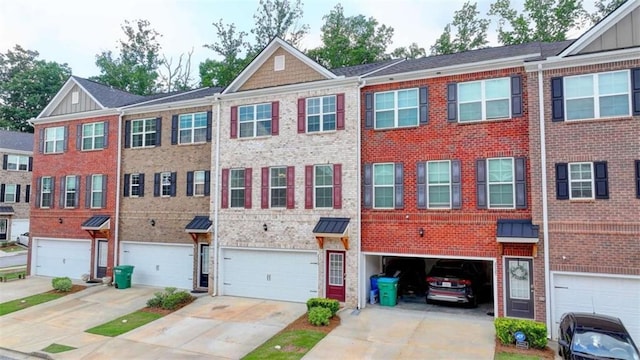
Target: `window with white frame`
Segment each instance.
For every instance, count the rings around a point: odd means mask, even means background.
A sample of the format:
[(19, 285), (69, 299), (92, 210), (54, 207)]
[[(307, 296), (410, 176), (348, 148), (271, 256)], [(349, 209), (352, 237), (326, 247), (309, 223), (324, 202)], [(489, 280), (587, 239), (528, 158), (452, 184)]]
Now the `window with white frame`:
[(7, 184), (6, 186), (5, 184), (4, 195), (4, 202), (8, 203), (12, 203), (16, 202), (16, 191), (17, 187), (16, 184)]
[(104, 128), (104, 122), (96, 122), (98, 123), (82, 124), (82, 150), (91, 150), (100, 149), (104, 148), (104, 141), (105, 137)]
[(630, 88), (629, 82), (630, 76), (628, 70), (618, 71), (574, 76), (564, 77), (564, 91), (566, 118), (568, 120), (574, 120), (600, 118), (620, 116), (626, 116), (631, 113)]
[(514, 208), (515, 200), (515, 193), (514, 158), (494, 158), (492, 159), (487, 159), (487, 172), (488, 200), (489, 208)]
[(451, 208), (451, 162), (447, 160), (443, 161), (431, 161), (427, 162), (427, 174), (426, 178), (427, 188), (427, 208)]
[(64, 206), (67, 208), (72, 208), (76, 206), (77, 202), (77, 176), (65, 176), (65, 187)]
[(307, 132), (320, 132), (336, 130), (336, 96), (327, 96), (323, 97), (307, 98), (306, 103), (307, 107), (306, 112), (307, 122)]
[(511, 113), (511, 85), (510, 78), (500, 78), (498, 79), (492, 79), (461, 83), (458, 84), (458, 100), (459, 122), (486, 120), (491, 119), (509, 118)]
[(194, 196), (204, 196), (205, 194), (205, 171), (194, 171), (194, 180), (193, 187), (194, 185), (193, 192)]
[(6, 240), (7, 238), (7, 226), (8, 220), (3, 218), (0, 218), (0, 240)]
[(266, 104), (262, 104), (242, 106), (238, 107), (239, 129), (239, 138), (244, 138), (271, 135), (272, 107), (271, 103)]
[(141, 119), (137, 120), (131, 120), (131, 147), (135, 148), (140, 147), (150, 147), (156, 145), (156, 119)]
[(314, 198), (315, 208), (333, 208), (333, 165), (315, 165), (314, 188)]
[(20, 155), (8, 155), (7, 158), (7, 170), (20, 171), (28, 171), (29, 158), (28, 156)]
[(580, 163), (569, 163), (569, 173), (570, 199), (594, 199), (594, 186), (593, 163), (589, 162), (584, 162)]
[(64, 127), (54, 127), (45, 129), (45, 136), (44, 153), (59, 153), (64, 151), (64, 138), (65, 134)]
[(91, 208), (103, 208), (105, 204), (103, 204), (103, 188), (104, 190), (103, 182), (104, 180), (103, 175), (92, 175), (91, 203)]
[(131, 174), (130, 179), (130, 196), (133, 197), (138, 197), (140, 194), (140, 174)]
[(182, 144), (206, 142), (207, 124), (207, 115), (206, 111), (201, 113), (187, 114), (183, 114), (179, 116), (179, 143)]
[(230, 169), (230, 208), (243, 208), (245, 205), (245, 169)]
[(171, 196), (171, 184), (172, 180), (171, 173), (169, 172), (165, 172), (161, 173), (161, 196), (163, 197), (167, 197)]
[(417, 126), (419, 123), (418, 98), (418, 88), (410, 89), (375, 93), (375, 99), (374, 103), (375, 109), (375, 128), (378, 129)]
[(394, 197), (395, 193), (394, 188), (394, 176), (395, 166), (392, 162), (387, 164), (373, 164), (373, 189), (374, 201), (373, 208), (394, 208)]
[(286, 194), (287, 190), (286, 175), (286, 167), (271, 167), (270, 170), (270, 203), (272, 208), (282, 208), (286, 207)]
[(52, 205), (52, 199), (53, 179), (50, 177), (42, 177), (41, 179), (40, 208), (50, 208)]

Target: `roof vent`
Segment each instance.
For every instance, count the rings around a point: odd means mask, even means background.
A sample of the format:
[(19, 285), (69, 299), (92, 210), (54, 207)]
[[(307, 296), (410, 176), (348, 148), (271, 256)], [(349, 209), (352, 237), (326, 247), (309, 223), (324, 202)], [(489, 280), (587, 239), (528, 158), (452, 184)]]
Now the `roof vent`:
[(274, 57), (274, 71), (281, 71), (285, 69), (285, 56), (283, 55), (279, 55)]

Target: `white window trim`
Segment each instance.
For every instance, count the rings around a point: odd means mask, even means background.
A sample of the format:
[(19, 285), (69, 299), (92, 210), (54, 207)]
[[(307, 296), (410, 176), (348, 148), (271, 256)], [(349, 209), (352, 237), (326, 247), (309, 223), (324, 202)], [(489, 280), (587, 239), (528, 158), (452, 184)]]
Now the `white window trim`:
[[(486, 177), (487, 199), (487, 209), (516, 209), (516, 194), (515, 171), (515, 158), (511, 157), (498, 157), (496, 158), (490, 158), (486, 159)], [(503, 160), (507, 159), (511, 160), (512, 176), (512, 181), (508, 182), (490, 182), (490, 170), (489, 164), (490, 160)], [(512, 206), (491, 206), (491, 196), (490, 185), (505, 185), (507, 184), (512, 185)]]
[[(419, 126), (420, 122), (420, 115), (419, 106), (420, 108), (419, 89), (417, 88), (410, 88), (408, 89), (401, 89), (389, 91), (378, 92), (374, 93), (374, 97), (373, 101), (374, 105), (374, 129), (378, 129), (382, 130), (386, 129), (405, 128), (415, 127)], [(376, 99), (377, 95), (387, 94), (390, 93), (394, 93), (394, 106), (393, 110), (394, 114), (394, 125), (390, 127), (378, 127), (377, 116), (379, 110), (376, 107)], [(414, 106), (399, 108), (398, 105), (398, 92), (404, 92), (409, 91), (412, 90), (416, 92), (416, 99), (417, 101), (415, 107)], [(399, 110), (411, 109), (413, 108), (417, 109), (416, 124), (399, 126), (399, 119), (398, 114)], [(381, 110), (379, 111), (390, 111), (391, 109)]]
[[(132, 197), (139, 197), (140, 181), (140, 174), (138, 173), (133, 173), (135, 174), (131, 174), (129, 184), (129, 196)], [(133, 190), (135, 187), (138, 191), (138, 194), (134, 194)], [(134, 184), (134, 177), (138, 179), (137, 184)]]
[[(102, 202), (103, 183), (104, 179), (103, 175), (99, 174), (95, 174), (93, 175), (92, 176), (92, 187), (91, 192), (90, 207), (93, 209), (99, 208), (103, 208), (105, 204), (101, 204), (101, 206), (96, 206), (94, 202), (95, 197), (93, 196), (97, 193), (100, 193), (100, 198)], [(100, 186), (99, 190), (95, 188), (96, 180), (97, 176), (101, 178)]]
[[(266, 119), (257, 119), (257, 110), (258, 106), (269, 106), (271, 113), (272, 111), (272, 103), (259, 103), (261, 104), (246, 105), (242, 105), (237, 107), (238, 115), (237, 114), (238, 122), (237, 120), (238, 131), (237, 129), (238, 138), (243, 139), (259, 138), (264, 137), (271, 136), (271, 131), (269, 134), (261, 135), (257, 135), (258, 122), (266, 122)], [(248, 121), (240, 121), (240, 109), (246, 107), (253, 107), (253, 119)], [(241, 128), (241, 124), (246, 124), (251, 122), (253, 126), (252, 136), (242, 136)], [(272, 130), (273, 122), (272, 124), (273, 116), (272, 112), (271, 115), (268, 119)]]
[[(205, 195), (205, 173), (204, 169), (199, 171), (194, 171), (193, 178), (193, 196), (200, 197), (206, 196)], [(202, 193), (198, 195), (197, 189), (198, 185), (202, 185)], [(201, 181), (198, 181), (198, 174), (201, 174)]]
[[(44, 146), (43, 152), (46, 154), (64, 153), (64, 140), (65, 142), (64, 133), (64, 127), (53, 127), (45, 129)], [(47, 151), (47, 143), (53, 143), (52, 151)], [(62, 137), (58, 138), (56, 134), (58, 129), (62, 129)], [(57, 150), (56, 148), (56, 144), (58, 141), (62, 141), (61, 149)], [(50, 131), (54, 134), (52, 139), (48, 138), (48, 134)]]
[[(65, 176), (65, 186), (64, 193), (65, 191), (64, 200), (64, 208), (73, 208), (77, 207), (75, 205), (77, 201), (78, 191), (77, 192), (78, 187), (78, 183), (77, 178), (75, 175), (68, 175), (70, 176)], [(74, 199), (73, 205), (69, 206), (68, 203), (70, 194), (74, 195)], [(75, 182), (75, 186), (73, 190), (69, 190), (69, 181), (72, 180)]]
[[(631, 116), (633, 103), (632, 94), (632, 84), (630, 74), (630, 70), (617, 70), (615, 71), (602, 72), (567, 76), (563, 78), (563, 95), (564, 115), (564, 119), (569, 122), (596, 119), (603, 119), (624, 117)], [(622, 72), (626, 73), (628, 86), (626, 94), (628, 98), (628, 103), (629, 105), (627, 114), (608, 116), (604, 117), (600, 116), (600, 108), (599, 79), (599, 75), (613, 73), (619, 73), (617, 72), (623, 73)], [(566, 96), (566, 80), (574, 78), (584, 77), (585, 76), (592, 76), (594, 93), (590, 96), (574, 97), (570, 98)], [(593, 99), (594, 103), (594, 117), (592, 118), (569, 119), (567, 101), (570, 100), (578, 100), (581, 99)], [(608, 94), (605, 96), (612, 96), (623, 95), (626, 93), (618, 93), (614, 94)]]
[[(131, 148), (148, 148), (155, 147), (157, 144), (151, 145), (146, 145), (146, 135), (151, 134), (156, 134), (158, 130), (157, 128), (152, 132), (146, 132), (146, 125), (148, 121), (155, 121), (154, 117), (149, 119), (139, 119), (131, 120), (131, 135), (130, 133), (131, 138), (130, 140)], [(142, 135), (142, 145), (138, 146), (134, 146), (134, 135)], [(142, 131), (140, 132), (134, 132), (134, 122), (143, 122)]]
[[(326, 96), (322, 96), (307, 98), (305, 103), (306, 109), (305, 115), (306, 131), (308, 133), (312, 133), (333, 132), (337, 130), (337, 95), (328, 95)], [(309, 102), (316, 99), (320, 99), (320, 112), (317, 114), (309, 114)], [(324, 115), (333, 115), (335, 116), (334, 129), (326, 130), (324, 128)], [(309, 131), (309, 120), (310, 116), (319, 116), (319, 122), (320, 128), (316, 131)], [(324, 107), (324, 103), (326, 98), (334, 98), (334, 108), (332, 112), (328, 112), (326, 113), (323, 111)]]
[[(195, 134), (196, 130), (203, 129), (207, 130), (207, 120), (206, 122), (207, 112), (197, 112), (199, 113), (181, 114), (178, 117), (178, 144), (198, 144), (206, 142), (206, 138), (202, 141), (195, 141)], [(204, 126), (195, 126), (195, 116), (204, 114), (205, 118), (205, 122)], [(187, 128), (181, 128), (181, 121), (183, 117), (191, 117), (191, 126)], [(190, 141), (186, 142), (182, 142), (182, 138), (181, 133), (184, 130), (190, 130)]]
[[(53, 198), (53, 191), (52, 193), (51, 188), (53, 185), (53, 178), (49, 176), (46, 176), (41, 178), (40, 191), (40, 205), (39, 203), (40, 208), (50, 208), (53, 204), (54, 199)], [(45, 194), (50, 194), (49, 200), (50, 202), (51, 203), (47, 206), (43, 205), (44, 195)], [(45, 180), (49, 180), (50, 185), (49, 187), (49, 191), (45, 191), (45, 185), (44, 187)]]
[[(425, 167), (426, 168), (425, 175), (425, 181), (427, 185), (426, 190), (426, 199), (427, 209), (452, 209), (452, 179), (451, 160), (435, 160), (433, 161), (427, 161)], [(429, 182), (429, 163), (447, 163), (449, 174), (448, 182), (445, 184), (441, 183), (431, 184)], [(429, 191), (430, 187), (441, 187), (444, 186), (448, 186), (449, 192), (449, 206), (431, 206), (430, 203)]]
[[(7, 158), (7, 171), (24, 171), (22, 172), (28, 171), (29, 165), (29, 156), (23, 155), (15, 155), (9, 154)], [(17, 165), (15, 169), (11, 169), (10, 166), (12, 163), (12, 158), (16, 160), (13, 163), (13, 164)], [(21, 170), (20, 167), (22, 165), (26, 166), (24, 170)], [(20, 160), (24, 160), (24, 164), (22, 161)]]
[[(282, 209), (286, 208), (287, 204), (287, 186), (286, 182), (287, 170), (287, 166), (275, 166), (269, 168), (269, 208)], [(272, 190), (282, 190), (283, 188), (285, 191), (285, 203), (281, 206), (273, 206), (272, 195)], [(285, 184), (281, 186), (276, 186), (272, 184), (272, 170), (284, 170)]]
[[(395, 163), (391, 162), (392, 163), (377, 163), (373, 164), (372, 169), (372, 201), (374, 209), (395, 209)], [(384, 165), (392, 165), (393, 168), (392, 173), (393, 180), (391, 185), (376, 185), (375, 181), (376, 175), (375, 177), (376, 171), (375, 172), (376, 166), (381, 166)], [(385, 188), (391, 187), (392, 191), (392, 201), (390, 207), (384, 207), (376, 206), (376, 187)]]
[[(4, 203), (15, 203), (16, 201), (17, 184), (6, 184), (5, 187)], [(13, 200), (11, 201), (10, 202), (7, 198), (8, 193), (9, 194), (13, 195)], [(13, 191), (11, 192), (8, 191), (10, 186), (11, 187), (13, 188)]]
[[(104, 142), (103, 140), (103, 145), (101, 148), (97, 148), (95, 144), (97, 138), (103, 137), (101, 138), (105, 138), (107, 134), (104, 133), (104, 122), (96, 122), (92, 123), (82, 124), (81, 131), (82, 131), (81, 138), (81, 150), (84, 151), (99, 150), (104, 149)], [(103, 134), (99, 136), (98, 137), (95, 133), (96, 125), (99, 124), (103, 124)], [(84, 132), (85, 126), (89, 126), (87, 125), (92, 125), (93, 128), (92, 133), (90, 136), (85, 136)], [(84, 144), (85, 139), (89, 139), (87, 138), (91, 138), (91, 142), (92, 144), (90, 148), (85, 148), (85, 142)]]
[[(172, 183), (171, 172), (162, 172), (160, 176), (160, 197), (170, 197), (171, 195), (171, 185)], [(167, 187), (167, 194), (165, 194), (165, 187)]]
[[(230, 169), (229, 174), (229, 208), (244, 208), (244, 205), (246, 201), (246, 195), (247, 197), (246, 188), (246, 183), (241, 187), (234, 187), (232, 181), (234, 172), (237, 172), (242, 171), (242, 175), (243, 179), (245, 179), (246, 169), (244, 168), (238, 168), (234, 169)], [(243, 199), (241, 206), (233, 206), (233, 191), (236, 190), (244, 190), (244, 194)]]
[[(593, 162), (574, 162), (568, 164), (567, 170), (568, 174), (569, 192), (569, 200), (591, 200), (595, 199), (595, 185), (594, 166)], [(578, 179), (575, 180), (571, 179), (571, 165), (582, 165), (584, 164), (589, 164), (591, 177), (590, 183), (591, 189), (591, 197), (573, 197), (572, 192), (573, 183), (586, 183), (588, 180)]]
[[(313, 182), (313, 198), (314, 208), (321, 209), (332, 209), (334, 206), (334, 187), (333, 180), (334, 168), (332, 164), (325, 164), (321, 165), (314, 165)], [(318, 167), (330, 167), (332, 172), (331, 178), (330, 185), (317, 185), (316, 182), (317, 177), (316, 176)], [(325, 206), (321, 207), (316, 204), (317, 196), (316, 190), (321, 189), (325, 189), (330, 187), (331, 191), (331, 206)]]
[[(472, 81), (458, 83), (456, 91), (459, 97), (460, 91), (459, 86), (465, 84), (481, 83), (481, 96), (479, 101), (481, 102), (481, 118), (472, 120), (461, 120), (460, 114), (457, 118), (458, 123), (469, 123), (487, 121), (491, 121), (511, 118), (512, 111), (511, 96), (511, 82), (509, 77), (498, 77), (500, 78), (495, 78)], [(508, 96), (504, 98), (499, 98), (487, 99), (486, 94), (486, 82), (492, 80), (502, 80), (507, 78), (509, 86)], [(508, 111), (506, 117), (497, 117), (487, 118), (486, 111), (486, 107), (487, 101), (504, 100), (508, 100)], [(474, 101), (468, 101), (464, 102), (459, 100), (457, 102), (457, 113), (461, 114), (460, 108), (462, 104), (473, 103), (478, 102), (478, 100)]]

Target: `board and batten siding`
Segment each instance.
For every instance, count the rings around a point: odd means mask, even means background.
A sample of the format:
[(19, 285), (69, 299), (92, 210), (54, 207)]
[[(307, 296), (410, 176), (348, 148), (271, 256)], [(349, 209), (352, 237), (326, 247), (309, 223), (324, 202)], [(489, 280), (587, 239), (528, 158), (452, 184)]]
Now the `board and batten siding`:
[(614, 25), (581, 51), (581, 53), (589, 53), (609, 50), (627, 48), (636, 46), (640, 46), (640, 7), (638, 7)]
[[(72, 89), (68, 93), (62, 100), (58, 106), (53, 110), (50, 116), (60, 115), (98, 110), (102, 108), (84, 91), (77, 85), (74, 85)], [(78, 102), (74, 105), (72, 101), (72, 97), (74, 92), (78, 92)]]

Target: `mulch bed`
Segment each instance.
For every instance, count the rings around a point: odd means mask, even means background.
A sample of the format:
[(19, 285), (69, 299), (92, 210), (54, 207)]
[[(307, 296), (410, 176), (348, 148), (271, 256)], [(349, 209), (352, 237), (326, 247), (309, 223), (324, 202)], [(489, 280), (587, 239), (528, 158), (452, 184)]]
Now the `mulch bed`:
[(307, 330), (321, 332), (327, 334), (340, 325), (340, 317), (337, 315), (330, 319), (329, 325), (325, 326), (314, 326), (308, 322), (308, 315), (305, 313), (282, 330), (281, 332), (284, 332), (294, 330)]
[(497, 338), (495, 341), (495, 353), (502, 352), (520, 354), (524, 355), (537, 356), (541, 359), (548, 360), (554, 360), (555, 356), (554, 350), (548, 347), (545, 349), (534, 349), (532, 348), (528, 349), (524, 349), (518, 348), (514, 345), (505, 345), (501, 343)]
[(46, 292), (46, 293), (55, 294), (69, 295), (70, 294), (76, 293), (85, 289), (86, 289), (86, 286), (81, 285), (77, 285), (73, 284), (71, 290), (67, 292), (65, 292), (59, 291), (54, 289)]
[(195, 301), (196, 297), (192, 297), (190, 300), (180, 304), (174, 309), (170, 310), (157, 307), (148, 307), (148, 306), (141, 309), (140, 311), (158, 314), (159, 315), (165, 316), (178, 310), (186, 306), (194, 301)]

